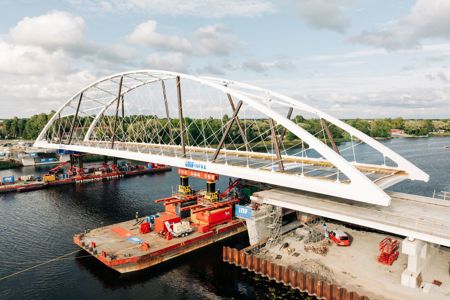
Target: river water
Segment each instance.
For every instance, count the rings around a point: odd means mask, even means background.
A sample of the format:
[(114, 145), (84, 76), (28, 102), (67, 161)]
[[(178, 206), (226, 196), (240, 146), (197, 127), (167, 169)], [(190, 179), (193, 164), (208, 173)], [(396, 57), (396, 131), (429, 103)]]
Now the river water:
[[(221, 262), (221, 245), (214, 245), (157, 267), (132, 274), (120, 275), (104, 266), (96, 260), (81, 252), (0, 281), (0, 299), (189, 299), (308, 299), (305, 295)], [(141, 215), (154, 213), (163, 208), (152, 201), (167, 196), (178, 182), (176, 170), (162, 174), (146, 175), (119, 180), (61, 187), (25, 193), (0, 194), (0, 278), (58, 256), (77, 250), (71, 239), (74, 234), (89, 229), (134, 218), (136, 211)], [(432, 196), (434, 191), (450, 190), (450, 149), (444, 147), (450, 145), (450, 138), (386, 139), (383, 143), (407, 158), (431, 175), (429, 183), (415, 182), (403, 182), (390, 189), (427, 196)], [(13, 170), (0, 171), (0, 176), (39, 173), (43, 173), (47, 170), (29, 167)], [(224, 242), (229, 245), (238, 246), (247, 242), (245, 237)], [(227, 182), (227, 178), (221, 178), (219, 186), (223, 189)], [(191, 180), (192, 186), (202, 186), (202, 181)]]

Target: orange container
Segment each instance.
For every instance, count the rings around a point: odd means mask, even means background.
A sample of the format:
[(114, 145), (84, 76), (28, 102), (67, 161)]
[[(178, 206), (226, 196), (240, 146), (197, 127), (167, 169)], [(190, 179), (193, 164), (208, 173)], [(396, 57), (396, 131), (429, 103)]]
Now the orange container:
[(163, 231), (163, 232), (167, 231), (167, 228), (166, 228), (164, 223), (167, 221), (170, 223), (176, 223), (181, 221), (181, 218), (178, 216), (172, 214), (160, 213), (158, 218), (155, 218), (155, 230), (156, 232), (160, 232)]
[(178, 214), (176, 212), (177, 205), (175, 204), (166, 204), (165, 207), (165, 212), (167, 213), (176, 214), (174, 215)]

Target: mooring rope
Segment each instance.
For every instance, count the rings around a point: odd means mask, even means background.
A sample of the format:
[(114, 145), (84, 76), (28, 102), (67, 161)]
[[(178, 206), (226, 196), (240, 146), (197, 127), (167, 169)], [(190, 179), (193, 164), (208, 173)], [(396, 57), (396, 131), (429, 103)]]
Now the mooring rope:
[[(45, 262), (47, 262), (47, 260), (42, 260), (32, 261), (22, 262), (10, 261), (0, 260), (0, 264), (9, 265), (22, 265), (37, 264)], [(62, 260), (68, 260), (84, 258), (93, 257), (90, 253), (89, 255), (78, 256), (74, 257), (66, 257), (59, 259)]]
[(16, 272), (5, 276), (4, 277), (0, 277), (0, 281), (7, 279), (25, 272), (30, 270), (44, 265), (50, 263), (54, 261), (60, 260), (67, 256), (78, 252), (84, 249), (79, 249), (74, 251), (73, 251), (63, 255), (57, 257), (46, 261), (33, 266)]

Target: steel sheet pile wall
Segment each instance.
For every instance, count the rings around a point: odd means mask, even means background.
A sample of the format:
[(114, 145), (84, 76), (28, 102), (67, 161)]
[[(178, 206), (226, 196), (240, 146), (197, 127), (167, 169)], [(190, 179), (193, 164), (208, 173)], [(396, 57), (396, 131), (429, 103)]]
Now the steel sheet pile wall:
[(224, 246), (223, 249), (223, 261), (240, 267), (269, 278), (278, 282), (300, 290), (318, 298), (318, 299), (335, 300), (368, 300), (367, 296), (361, 296), (355, 292), (349, 292), (346, 288), (340, 287), (334, 284), (318, 279), (315, 274), (297, 271), (285, 266), (278, 265), (263, 258), (244, 252), (244, 251)]

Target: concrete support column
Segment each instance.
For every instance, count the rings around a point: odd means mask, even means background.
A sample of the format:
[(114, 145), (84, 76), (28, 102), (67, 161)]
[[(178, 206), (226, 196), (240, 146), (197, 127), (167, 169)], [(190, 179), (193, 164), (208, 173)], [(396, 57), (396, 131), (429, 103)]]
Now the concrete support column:
[(408, 287), (413, 288), (421, 287), (420, 286), (422, 282), (422, 271), (426, 268), (429, 261), (431, 257), (435, 254), (438, 249), (438, 245), (436, 245), (412, 238), (405, 238), (402, 243), (401, 249), (402, 253), (408, 255), (408, 262), (407, 267), (404, 271), (401, 276), (401, 284)]
[(270, 235), (270, 229), (268, 228), (271, 218), (271, 213), (273, 209), (271, 205), (262, 205), (258, 207), (258, 210), (254, 211), (252, 219), (246, 219), (246, 223), (249, 237), (249, 241), (251, 245), (257, 244), (260, 242), (268, 239)]

